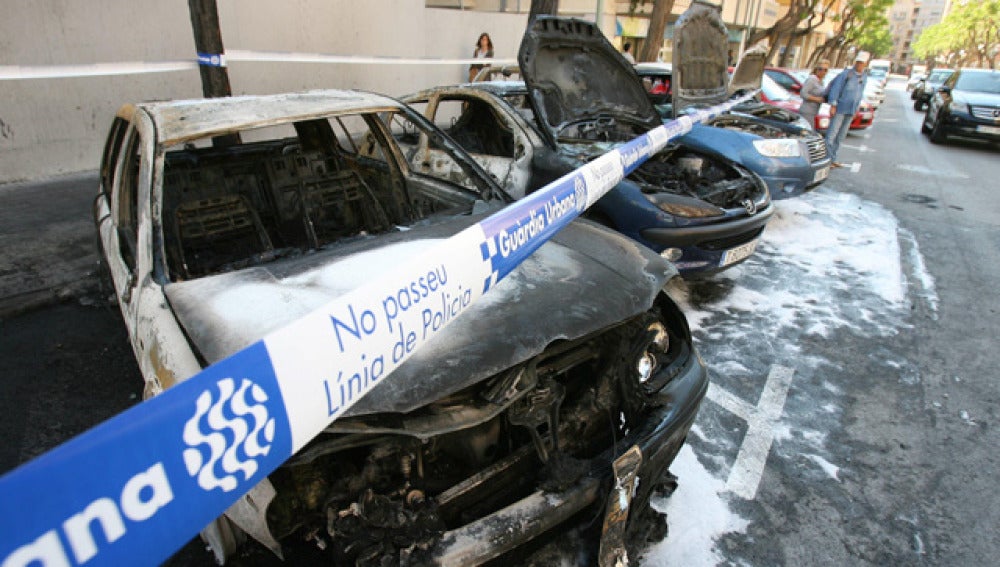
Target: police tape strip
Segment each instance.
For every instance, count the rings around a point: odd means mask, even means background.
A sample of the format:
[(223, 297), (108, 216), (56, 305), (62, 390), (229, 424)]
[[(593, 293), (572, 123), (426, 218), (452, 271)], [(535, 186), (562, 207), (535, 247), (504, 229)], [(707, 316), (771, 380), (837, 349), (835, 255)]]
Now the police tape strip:
[[(440, 241), (413, 260), (317, 310), (187, 380), (101, 424), (0, 478), (0, 555), (3, 567), (17, 567), (40, 563), (47, 566), (161, 563), (302, 447), (500, 281), (534, 251), (672, 139), (690, 130), (693, 124), (727, 110), (745, 97), (663, 125), (622, 145), (452, 237)], [(414, 289), (429, 289), (442, 306), (419, 310), (396, 299)]]
[(233, 61), (254, 62), (360, 64), (411, 65), (506, 65), (517, 64), (515, 59), (448, 59), (344, 56), (312, 53), (233, 50), (223, 54), (213, 54), (199, 53), (197, 59), (188, 61), (102, 63), (73, 65), (9, 66), (0, 65), (0, 80), (67, 78), (156, 73), (197, 70), (200, 65), (222, 67)]

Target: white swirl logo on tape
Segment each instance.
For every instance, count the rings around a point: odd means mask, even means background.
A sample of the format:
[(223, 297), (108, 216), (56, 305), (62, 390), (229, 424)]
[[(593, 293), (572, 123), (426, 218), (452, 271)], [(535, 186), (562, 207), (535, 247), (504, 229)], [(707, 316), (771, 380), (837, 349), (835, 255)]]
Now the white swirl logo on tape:
[[(264, 390), (249, 380), (243, 379), (237, 391), (234, 379), (226, 378), (218, 382), (219, 398), (215, 401), (211, 390), (204, 391), (198, 399), (194, 416), (184, 425), (183, 438), (188, 447), (183, 454), (185, 464), (190, 475), (197, 479), (199, 486), (206, 490), (221, 488), (225, 493), (234, 490), (239, 484), (234, 475), (241, 472), (244, 480), (248, 480), (256, 473), (258, 466), (255, 457), (267, 455), (274, 437), (275, 421), (270, 418), (265, 403), (268, 399)], [(216, 476), (216, 464), (227, 474)], [(206, 459), (201, 446), (207, 446), (209, 455)], [(229, 418), (225, 416), (226, 410), (234, 417)]]

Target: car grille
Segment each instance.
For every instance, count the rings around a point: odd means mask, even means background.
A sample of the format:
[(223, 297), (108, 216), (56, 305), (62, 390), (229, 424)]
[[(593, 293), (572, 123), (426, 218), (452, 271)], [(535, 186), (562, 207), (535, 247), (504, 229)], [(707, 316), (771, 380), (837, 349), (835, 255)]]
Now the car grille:
[(727, 250), (746, 243), (759, 237), (765, 227), (761, 227), (751, 231), (725, 238), (705, 242), (701, 243), (700, 247), (707, 250)]
[(970, 105), (971, 112), (974, 117), (987, 120), (1000, 121), (1000, 107), (984, 106), (976, 106)]
[(817, 136), (817, 137), (807, 140), (807, 147), (808, 147), (810, 163), (821, 161), (827, 158), (827, 149), (823, 138)]

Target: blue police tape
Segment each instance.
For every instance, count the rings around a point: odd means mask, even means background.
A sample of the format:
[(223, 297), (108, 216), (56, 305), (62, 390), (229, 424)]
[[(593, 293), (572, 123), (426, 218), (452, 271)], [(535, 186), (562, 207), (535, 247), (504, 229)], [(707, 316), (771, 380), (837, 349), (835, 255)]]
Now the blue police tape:
[(197, 52), (197, 58), (198, 64), (202, 66), (217, 67), (226, 67), (226, 58), (225, 54), (216, 54)]
[[(681, 119), (637, 137), (456, 235), (439, 242), (409, 262), (317, 310), (183, 382), (105, 422), (0, 478), (0, 567), (143, 564), (159, 564), (312, 439), (373, 387), (545, 242), (673, 138), (691, 129), (694, 119)], [(442, 307), (410, 309), (397, 300), (418, 282), (440, 294)], [(744, 97), (697, 115), (700, 120), (732, 107)]]

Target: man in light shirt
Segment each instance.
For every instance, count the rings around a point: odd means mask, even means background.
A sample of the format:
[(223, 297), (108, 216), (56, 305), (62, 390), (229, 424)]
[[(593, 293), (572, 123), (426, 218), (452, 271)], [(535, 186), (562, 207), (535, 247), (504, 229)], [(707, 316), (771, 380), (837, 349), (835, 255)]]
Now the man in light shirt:
[(863, 98), (865, 85), (868, 76), (866, 69), (870, 56), (869, 52), (861, 51), (857, 56), (852, 67), (846, 69), (835, 77), (828, 87), (827, 94), (827, 101), (830, 106), (831, 119), (825, 138), (829, 153), (833, 162), (833, 167), (843, 167), (843, 164), (837, 161), (837, 154), (840, 145), (848, 133), (853, 118)]

